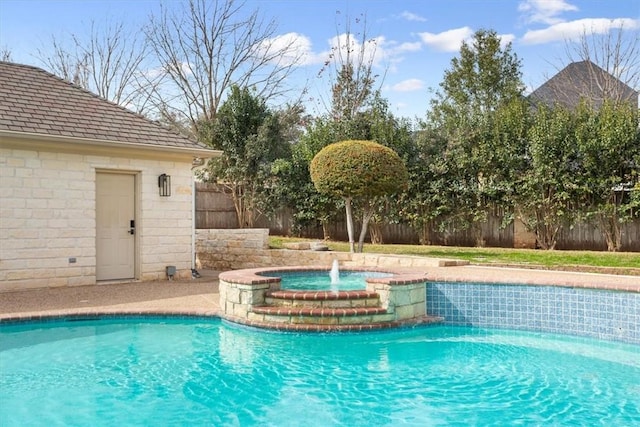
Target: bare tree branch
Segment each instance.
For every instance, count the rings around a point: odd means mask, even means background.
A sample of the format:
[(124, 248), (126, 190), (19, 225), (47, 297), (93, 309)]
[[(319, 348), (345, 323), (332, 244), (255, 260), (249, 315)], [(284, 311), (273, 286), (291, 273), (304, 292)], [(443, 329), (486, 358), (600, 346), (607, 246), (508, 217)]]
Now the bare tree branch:
[(88, 84), (88, 80), (85, 75), (86, 65), (85, 67), (86, 58), (81, 57), (78, 53), (76, 45), (73, 48), (65, 47), (60, 40), (52, 36), (50, 48), (37, 49), (37, 55), (42, 63), (50, 72), (67, 81), (89, 90)]
[[(607, 32), (603, 33), (594, 28), (589, 30), (585, 28), (578, 40), (565, 40), (565, 51), (566, 59), (558, 69), (562, 76), (558, 84), (547, 85), (547, 89), (554, 98), (569, 106), (575, 106), (580, 98), (587, 98), (598, 107), (605, 100), (617, 102), (630, 101), (637, 104), (638, 100), (636, 92), (640, 91), (640, 31), (636, 29), (628, 29), (621, 26), (610, 28)], [(579, 72), (569, 71), (569, 66), (577, 63), (583, 63), (585, 72)]]
[(275, 43), (276, 25), (274, 21), (264, 21), (257, 10), (248, 12), (244, 3), (233, 0), (190, 0), (182, 13), (170, 11), (163, 7), (160, 16), (152, 16), (150, 24), (145, 31), (151, 48), (160, 64), (165, 83), (155, 94), (156, 104), (170, 110), (165, 115), (190, 124), (193, 132), (197, 134), (199, 120), (210, 121), (214, 119), (225, 94), (232, 85), (243, 87), (254, 87), (261, 98), (269, 100), (286, 92), (285, 82), (299, 58), (294, 56), (292, 61), (293, 39), (287, 43)]
[[(567, 57), (573, 61), (578, 60), (589, 61), (597, 65), (622, 82), (636, 90), (640, 90), (640, 31), (626, 29), (621, 26), (612, 29), (604, 34), (597, 33), (592, 29), (590, 33), (585, 30), (579, 40), (571, 45), (567, 46)], [(597, 88), (617, 99), (620, 94), (614, 93), (615, 89), (609, 83), (599, 79)]]
[(356, 113), (362, 110), (384, 83), (384, 73), (382, 79), (378, 80), (379, 75), (375, 74), (374, 67), (377, 51), (377, 39), (368, 37), (366, 16), (362, 15), (354, 21), (362, 26), (362, 30), (354, 33), (352, 30), (350, 17), (346, 17), (346, 25), (343, 33), (338, 24), (336, 28), (336, 44), (331, 47), (331, 54), (318, 74), (320, 76), (326, 72), (330, 74), (332, 98), (329, 109), (334, 119), (352, 119)]
[(64, 42), (52, 36), (50, 49), (38, 49), (38, 55), (42, 63), (53, 73), (64, 79), (93, 92), (106, 99), (140, 113), (144, 113), (147, 107), (148, 89), (153, 80), (141, 74), (148, 52), (143, 38), (126, 28), (123, 23), (107, 24), (103, 28), (92, 22), (88, 39), (72, 34), (70, 38), (70, 46), (65, 46)]
[(0, 61), (8, 62), (12, 62), (12, 54), (11, 50), (8, 47), (4, 46), (0, 49)]

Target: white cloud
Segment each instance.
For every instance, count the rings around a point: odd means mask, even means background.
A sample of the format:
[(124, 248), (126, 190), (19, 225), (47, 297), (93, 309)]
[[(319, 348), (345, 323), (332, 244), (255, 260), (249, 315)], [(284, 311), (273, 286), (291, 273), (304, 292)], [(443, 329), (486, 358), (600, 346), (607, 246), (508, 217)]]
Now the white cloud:
[(427, 32), (419, 33), (419, 35), (425, 44), (432, 47), (437, 50), (448, 52), (455, 52), (459, 50), (463, 41), (469, 39), (473, 34), (472, 29), (466, 26), (464, 27), (450, 30), (435, 34)]
[(427, 19), (421, 16), (408, 11), (403, 11), (400, 15), (400, 17), (410, 21), (426, 22), (428, 20)]
[(541, 44), (556, 41), (568, 40), (580, 38), (583, 34), (605, 34), (613, 28), (634, 29), (640, 28), (640, 20), (636, 20), (629, 18), (608, 19), (606, 18), (588, 18), (567, 22), (559, 23), (540, 30), (531, 30), (526, 32), (521, 41), (527, 44)]
[(578, 7), (568, 3), (564, 0), (525, 0), (518, 5), (518, 10), (525, 13), (527, 22), (532, 23), (538, 22), (546, 24), (555, 24), (565, 21), (557, 16), (565, 12), (578, 11)]
[(411, 78), (413, 79), (408, 79), (400, 82), (392, 86), (391, 90), (399, 92), (410, 92), (420, 90), (424, 88), (424, 82), (419, 79)]
[(506, 48), (506, 47), (508, 43), (512, 43), (516, 38), (517, 37), (513, 34), (500, 34), (502, 35), (498, 35), (498, 36), (500, 40), (500, 45), (502, 49)]
[(343, 33), (343, 34), (333, 37), (329, 40), (330, 50), (321, 53), (316, 56), (324, 62), (330, 62), (339, 63), (346, 61), (347, 57), (355, 58), (363, 51), (362, 59), (365, 64), (370, 62), (374, 65), (378, 65), (389, 56), (390, 52), (385, 48), (387, 44), (384, 36), (380, 36), (366, 40), (362, 43), (352, 34)]
[(394, 71), (394, 65), (402, 60), (403, 53), (420, 51), (422, 45), (421, 41), (400, 43), (389, 41), (383, 36), (378, 36), (364, 41), (356, 35), (344, 33), (328, 39), (328, 48), (320, 52), (314, 51), (311, 40), (303, 34), (291, 32), (268, 39), (262, 42), (259, 47), (261, 52), (273, 54), (280, 51), (286, 52), (282, 55), (278, 55), (274, 60), (283, 65), (297, 64), (301, 66), (319, 64), (339, 64), (347, 59), (347, 55), (354, 61), (363, 52), (362, 59), (363, 63), (370, 63), (376, 66), (388, 65)]
[(284, 52), (277, 59), (281, 65), (290, 65), (296, 63), (300, 65), (307, 65), (321, 62), (323, 60), (313, 53), (311, 40), (307, 37), (299, 33), (291, 32), (262, 41), (259, 48), (263, 53), (270, 54), (274, 54), (278, 52)]
[(339, 62), (339, 58), (345, 61), (349, 54), (353, 60), (363, 50), (363, 60), (366, 64), (370, 61), (373, 65), (380, 65), (382, 61), (397, 53), (404, 51), (415, 51), (420, 49), (420, 43), (406, 43), (393, 47), (394, 43), (387, 42), (384, 36), (375, 37), (362, 42), (356, 35), (344, 33), (333, 37), (328, 40), (329, 48), (318, 53), (314, 52), (311, 40), (306, 36), (302, 34), (291, 32), (265, 40), (260, 44), (259, 49), (264, 53), (273, 54), (280, 51), (285, 53), (277, 57), (276, 61), (282, 65), (296, 64), (301, 65), (325, 64)]
[(399, 52), (412, 52), (419, 51), (421, 47), (421, 43), (419, 42), (406, 42), (401, 44), (394, 48), (394, 51)]

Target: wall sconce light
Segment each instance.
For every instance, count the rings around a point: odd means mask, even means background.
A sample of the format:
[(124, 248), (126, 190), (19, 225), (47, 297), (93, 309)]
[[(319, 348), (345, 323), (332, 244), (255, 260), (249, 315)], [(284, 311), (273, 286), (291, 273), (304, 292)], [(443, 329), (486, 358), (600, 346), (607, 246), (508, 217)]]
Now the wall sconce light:
[(171, 196), (171, 178), (169, 175), (165, 174), (161, 174), (158, 178), (159, 195), (163, 197), (167, 197)]

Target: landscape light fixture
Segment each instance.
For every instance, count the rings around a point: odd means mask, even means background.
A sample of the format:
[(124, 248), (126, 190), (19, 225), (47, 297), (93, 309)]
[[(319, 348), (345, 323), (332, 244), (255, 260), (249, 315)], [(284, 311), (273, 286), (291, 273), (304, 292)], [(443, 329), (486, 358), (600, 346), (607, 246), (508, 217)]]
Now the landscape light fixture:
[(159, 195), (162, 197), (167, 197), (171, 196), (171, 178), (169, 175), (162, 173), (158, 178)]

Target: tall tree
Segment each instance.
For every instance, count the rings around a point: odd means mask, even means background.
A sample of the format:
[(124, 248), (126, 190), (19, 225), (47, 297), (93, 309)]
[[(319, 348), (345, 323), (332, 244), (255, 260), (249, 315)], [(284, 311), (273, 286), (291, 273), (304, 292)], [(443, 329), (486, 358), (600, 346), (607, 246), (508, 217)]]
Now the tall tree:
[[(361, 116), (365, 125), (357, 127), (363, 133), (352, 138), (371, 140), (390, 148), (398, 154), (407, 167), (415, 161), (417, 153), (414, 140), (412, 134), (413, 130), (411, 120), (396, 117), (390, 110), (388, 101), (377, 94), (370, 103), (370, 107)], [(397, 201), (398, 194), (394, 194), (392, 199), (388, 196), (381, 196), (374, 200), (374, 214), (369, 223), (370, 238), (372, 243), (382, 244), (384, 240), (383, 229), (388, 224), (401, 222), (402, 218)]]
[(432, 231), (437, 229), (451, 213), (450, 190), (449, 169), (447, 163), (447, 140), (440, 134), (422, 124), (423, 129), (415, 133), (415, 153), (407, 159), (409, 178), (407, 190), (402, 194), (398, 203), (401, 218), (409, 224), (417, 234), (421, 244), (427, 245), (433, 243)]
[(231, 86), (229, 96), (221, 106), (214, 122), (203, 122), (199, 124), (200, 134), (198, 139), (208, 142), (212, 147), (223, 151), (222, 157), (210, 160), (206, 178), (217, 182), (230, 189), (240, 228), (253, 227), (255, 220), (263, 208), (261, 203), (266, 196), (265, 185), (271, 174), (272, 163), (275, 159), (289, 157), (289, 145), (283, 141), (278, 116), (272, 113), (262, 98), (245, 87)]
[(597, 111), (591, 103), (583, 102), (576, 111), (576, 128), (575, 135), (580, 157), (580, 186), (582, 190), (581, 205), (588, 218), (593, 218), (606, 241), (608, 251), (619, 251), (622, 247), (622, 225), (632, 219), (634, 211), (630, 192), (634, 191), (635, 184), (640, 181), (640, 165), (633, 161), (640, 151), (638, 120), (638, 110), (627, 103), (606, 100)]
[(273, 180), (271, 189), (281, 205), (291, 209), (293, 221), (293, 227), (297, 233), (305, 227), (314, 225), (319, 221), (323, 231), (323, 236), (326, 240), (331, 238), (330, 227), (330, 221), (336, 218), (336, 207), (339, 200), (334, 196), (319, 193), (314, 186), (309, 171), (309, 165), (315, 155), (328, 144), (337, 141), (336, 131), (333, 121), (321, 117), (308, 121), (304, 134), (291, 146), (292, 154), (290, 159), (278, 159), (273, 166)]
[(159, 110), (164, 110), (164, 116), (181, 122), (186, 120), (197, 135), (201, 123), (213, 122), (226, 93), (234, 84), (240, 87), (255, 87), (260, 98), (268, 100), (286, 91), (285, 79), (289, 76), (298, 59), (293, 48), (294, 38), (287, 41), (281, 38), (275, 39), (277, 26), (274, 20), (265, 21), (257, 10), (250, 11), (244, 1), (228, 0), (190, 0), (182, 3), (184, 9), (176, 11), (163, 7), (160, 16), (153, 16), (145, 31), (151, 48), (160, 64), (160, 72), (169, 83), (156, 92), (156, 104)]
[(347, 227), (351, 252), (355, 252), (352, 203), (355, 199), (363, 205), (362, 224), (358, 247), (358, 252), (362, 252), (368, 224), (375, 211), (375, 198), (399, 192), (407, 185), (407, 171), (403, 161), (392, 149), (371, 141), (348, 140), (329, 145), (321, 150), (313, 159), (310, 165), (310, 172), (312, 180), (319, 192), (336, 195), (344, 199), (346, 211)]
[(572, 225), (580, 214), (572, 205), (578, 198), (578, 176), (580, 172), (579, 150), (575, 143), (575, 120), (572, 112), (560, 106), (553, 108), (540, 104), (527, 134), (529, 143), (527, 156), (529, 160), (528, 165), (521, 178), (518, 193), (518, 202), (517, 207), (519, 215), (525, 225), (536, 234), (537, 244), (543, 249), (555, 249), (558, 235), (563, 227)]
[(329, 227), (331, 220), (335, 219), (337, 207), (341, 200), (327, 193), (320, 194), (311, 181), (309, 170), (309, 164), (315, 155), (325, 146), (339, 141), (352, 139), (363, 140), (370, 139), (372, 135), (372, 110), (376, 109), (375, 105), (380, 98), (376, 86), (377, 73), (373, 72), (377, 41), (367, 37), (366, 17), (360, 16), (355, 23), (363, 28), (352, 32), (351, 21), (347, 18), (344, 33), (338, 28), (330, 54), (319, 73), (319, 77), (327, 77), (330, 83), (331, 101), (325, 105), (326, 111), (307, 123), (306, 132), (293, 147), (293, 155), (290, 160), (278, 162), (274, 171), (277, 176), (275, 188), (282, 202), (292, 209), (297, 228), (319, 220), (322, 225), (325, 238), (330, 238)]
[(522, 97), (524, 86), (521, 79), (520, 60), (512, 51), (510, 42), (503, 48), (500, 39), (494, 30), (478, 30), (470, 43), (463, 42), (459, 56), (451, 60), (451, 68), (446, 71), (428, 114), (427, 126), (428, 132), (440, 134), (447, 142), (444, 154), (449, 183), (448, 188), (443, 190), (452, 193), (449, 198), (451, 205), (445, 210), (449, 212), (449, 223), (455, 227), (473, 229), (477, 245), (482, 246), (484, 242), (481, 225), (486, 221), (490, 204), (496, 202), (496, 187), (500, 187), (499, 182), (509, 164), (503, 162), (510, 154), (495, 155), (510, 148), (510, 141), (495, 136), (494, 129), (495, 117), (499, 109)]
[[(382, 86), (384, 78), (380, 79), (380, 74), (376, 72), (379, 38), (369, 37), (366, 15), (361, 14), (352, 22), (351, 16), (346, 16), (344, 23), (344, 29), (341, 22), (336, 23), (336, 35), (331, 41), (331, 51), (323, 66), (319, 72), (317, 77), (327, 77), (331, 92), (330, 101), (320, 100), (327, 111), (322, 111), (321, 115), (326, 112), (335, 120), (342, 121), (349, 120), (355, 117), (357, 113), (362, 112)], [(338, 11), (338, 16), (343, 17)]]
[[(333, 42), (332, 53), (319, 74), (330, 76), (331, 88), (331, 102), (326, 112), (310, 122), (306, 133), (293, 148), (293, 158), (289, 161), (278, 162), (275, 169), (277, 176), (277, 188), (283, 202), (292, 209), (295, 221), (306, 224), (318, 219), (322, 225), (325, 238), (329, 238), (329, 221), (334, 220), (338, 206), (345, 202), (331, 193), (320, 193), (310, 180), (309, 163), (320, 150), (333, 143), (346, 140), (370, 140), (391, 148), (399, 153), (403, 159), (412, 157), (408, 150), (412, 142), (410, 122), (393, 117), (386, 100), (382, 98), (377, 88), (379, 75), (375, 73), (377, 40), (368, 38), (366, 34), (366, 18), (362, 16), (354, 21), (364, 29), (357, 32), (351, 31), (351, 23), (347, 18), (347, 27), (344, 33), (339, 32)], [(381, 227), (389, 218), (392, 204), (381, 196), (369, 198), (364, 201), (356, 199), (350, 201), (350, 208), (357, 214), (365, 212), (371, 220), (366, 223), (371, 226), (372, 240), (381, 240)]]

